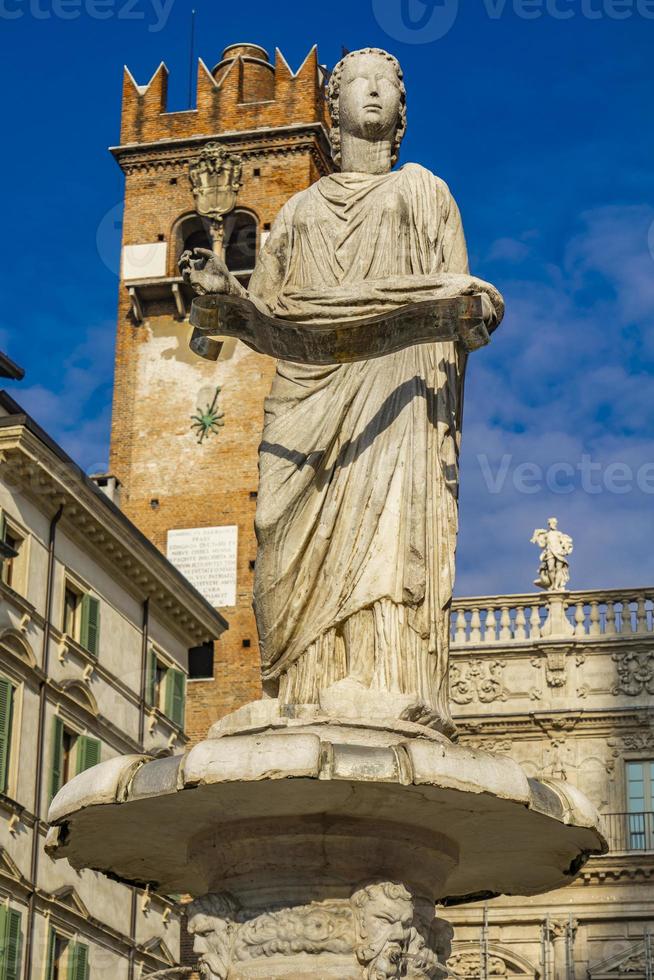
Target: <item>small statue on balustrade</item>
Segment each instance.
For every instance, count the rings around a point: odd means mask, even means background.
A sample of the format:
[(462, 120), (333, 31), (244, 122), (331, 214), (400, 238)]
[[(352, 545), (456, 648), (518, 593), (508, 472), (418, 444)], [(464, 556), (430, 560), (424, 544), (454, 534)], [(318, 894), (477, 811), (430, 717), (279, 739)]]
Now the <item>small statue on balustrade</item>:
[(535, 529), (530, 542), (536, 544), (541, 548), (539, 573), (537, 579), (533, 582), (536, 586), (549, 591), (565, 591), (570, 577), (568, 557), (573, 551), (573, 541), (571, 537), (559, 530), (557, 518), (550, 517), (547, 528)]

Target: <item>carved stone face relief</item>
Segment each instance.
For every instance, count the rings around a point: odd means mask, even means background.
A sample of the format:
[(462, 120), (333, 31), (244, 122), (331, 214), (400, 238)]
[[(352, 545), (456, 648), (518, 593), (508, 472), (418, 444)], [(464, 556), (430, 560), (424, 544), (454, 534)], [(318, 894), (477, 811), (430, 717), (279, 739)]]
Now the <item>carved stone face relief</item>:
[(199, 957), (199, 971), (204, 980), (226, 980), (231, 960), (231, 948), (233, 925), (231, 920), (236, 910), (236, 905), (228, 895), (211, 894), (192, 902), (189, 907), (188, 931), (194, 936), (193, 950)]
[(364, 977), (368, 980), (394, 980), (404, 975), (413, 919), (413, 905), (410, 893), (401, 885), (390, 883), (382, 883), (368, 886), (352, 895), (352, 904), (355, 912), (356, 952), (359, 962), (365, 966)]

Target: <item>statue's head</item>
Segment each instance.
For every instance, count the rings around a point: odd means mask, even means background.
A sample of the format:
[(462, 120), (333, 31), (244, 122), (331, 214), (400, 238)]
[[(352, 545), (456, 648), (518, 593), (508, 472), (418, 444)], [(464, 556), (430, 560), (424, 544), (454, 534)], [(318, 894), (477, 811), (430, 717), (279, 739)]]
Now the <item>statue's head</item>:
[(394, 56), (379, 48), (367, 48), (348, 53), (335, 67), (329, 82), (327, 95), (332, 124), (331, 135), (332, 155), (336, 164), (340, 166), (341, 152), (341, 133), (345, 132), (375, 142), (389, 140), (392, 144), (391, 164), (396, 164), (401, 142), (406, 130), (406, 93), (401, 66)]
[(193, 951), (199, 956), (199, 971), (204, 980), (226, 980), (231, 956), (231, 945), (232, 921), (237, 908), (236, 904), (229, 896), (222, 894), (210, 894), (190, 903), (188, 910), (188, 930), (194, 937)]
[(355, 915), (356, 953), (359, 962), (366, 967), (366, 980), (394, 980), (405, 975), (408, 949), (412, 934), (413, 910), (412, 897), (403, 885), (390, 882), (384, 882), (363, 887), (353, 895), (351, 901)]
[(556, 517), (550, 517), (548, 520), (548, 525), (549, 529), (554, 530), (556, 530), (558, 526), (558, 521)]

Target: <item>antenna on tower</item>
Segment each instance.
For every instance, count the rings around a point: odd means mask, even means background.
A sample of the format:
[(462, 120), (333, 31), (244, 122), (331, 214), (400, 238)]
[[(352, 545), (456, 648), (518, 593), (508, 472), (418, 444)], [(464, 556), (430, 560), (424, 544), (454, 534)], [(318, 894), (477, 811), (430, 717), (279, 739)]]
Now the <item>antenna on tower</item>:
[(190, 42), (189, 65), (189, 81), (188, 104), (188, 108), (192, 109), (193, 89), (194, 50), (195, 36), (195, 21), (196, 13), (195, 9), (191, 9), (191, 16)]

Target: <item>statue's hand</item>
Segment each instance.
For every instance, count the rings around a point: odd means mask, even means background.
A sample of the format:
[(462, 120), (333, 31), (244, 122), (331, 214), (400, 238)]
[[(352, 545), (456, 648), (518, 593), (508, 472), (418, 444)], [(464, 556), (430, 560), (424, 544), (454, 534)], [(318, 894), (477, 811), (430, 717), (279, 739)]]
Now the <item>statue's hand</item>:
[(481, 294), (482, 306), (482, 310), (485, 326), (490, 334), (500, 323), (504, 315), (504, 302), (502, 297), (498, 290), (488, 282), (471, 276), (471, 286), (465, 291), (469, 293), (477, 293)]
[(245, 291), (235, 278), (231, 275), (222, 259), (212, 251), (202, 248), (184, 251), (179, 261), (179, 268), (184, 280), (191, 285), (197, 295), (219, 294), (244, 295)]

